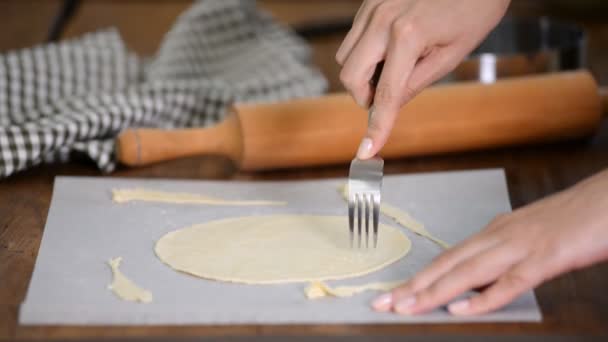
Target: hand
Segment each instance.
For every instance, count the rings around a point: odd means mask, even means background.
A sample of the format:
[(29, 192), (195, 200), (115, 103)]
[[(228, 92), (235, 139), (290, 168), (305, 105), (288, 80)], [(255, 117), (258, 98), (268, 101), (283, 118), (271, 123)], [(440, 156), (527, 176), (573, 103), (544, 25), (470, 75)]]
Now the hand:
[(468, 299), (454, 302), (447, 307), (453, 315), (475, 315), (495, 310), (509, 303), (525, 291), (562, 273), (587, 266), (608, 259), (608, 170), (584, 181), (569, 189), (507, 214), (502, 215), (493, 220), (486, 229), (443, 254), (403, 286), (379, 297), (372, 305), (378, 311), (394, 311), (401, 314), (419, 314), (445, 304), (466, 291), (491, 284), (480, 293)]
[(374, 100), (374, 110), (367, 134), (362, 143), (358, 153), (359, 158), (366, 159), (376, 154), (386, 142), (400, 108), (425, 87), (443, 76), (455, 68), (461, 60), (469, 54), (498, 22), (508, 7), (509, 0), (365, 0), (355, 17), (352, 27), (336, 54), (336, 60), (342, 67), (340, 78), (346, 88), (361, 107), (368, 107), (373, 93), (369, 82), (379, 61), (385, 60), (384, 68), (377, 85)]

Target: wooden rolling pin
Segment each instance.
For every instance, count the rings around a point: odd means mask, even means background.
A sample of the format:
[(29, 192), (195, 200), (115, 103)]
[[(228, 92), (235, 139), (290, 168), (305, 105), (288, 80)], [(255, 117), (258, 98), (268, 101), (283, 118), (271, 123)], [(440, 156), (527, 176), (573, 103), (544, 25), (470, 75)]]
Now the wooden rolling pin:
[[(385, 159), (488, 148), (527, 143), (534, 143), (576, 138), (592, 134), (601, 121), (602, 99), (598, 93), (598, 87), (592, 76), (586, 71), (571, 72), (503, 80), (490, 85), (475, 83), (462, 83), (428, 88), (402, 109), (390, 137), (381, 154)], [(128, 129), (118, 137), (117, 151), (119, 160), (126, 165), (135, 166), (195, 155), (212, 154), (228, 156), (240, 165), (241, 169), (252, 170), (306, 166), (349, 162), (354, 156), (367, 125), (367, 112), (357, 106), (348, 94), (335, 94), (316, 98), (302, 99), (272, 104), (239, 104), (233, 107), (226, 119), (213, 127), (171, 130), (149, 129)]]

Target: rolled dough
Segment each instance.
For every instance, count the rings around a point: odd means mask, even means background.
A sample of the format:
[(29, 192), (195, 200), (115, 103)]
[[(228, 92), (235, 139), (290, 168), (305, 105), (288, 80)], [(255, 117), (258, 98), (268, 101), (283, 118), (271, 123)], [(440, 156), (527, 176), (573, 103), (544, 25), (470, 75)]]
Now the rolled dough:
[(107, 287), (111, 290), (120, 298), (127, 301), (137, 301), (145, 303), (150, 303), (153, 298), (152, 293), (136, 285), (119, 270), (119, 267), (122, 261), (122, 257), (118, 257), (109, 260), (108, 263), (111, 268), (113, 275), (113, 282)]
[(236, 206), (253, 206), (276, 205), (285, 205), (287, 202), (273, 201), (251, 200), (246, 201), (238, 200), (228, 200), (195, 194), (189, 193), (178, 193), (157, 191), (138, 188), (133, 189), (112, 189), (113, 201), (117, 203), (122, 203), (132, 201), (142, 201), (168, 203), (185, 204), (221, 205)]
[(156, 242), (155, 251), (160, 260), (176, 270), (204, 278), (223, 281), (251, 284), (267, 284), (317, 281), (355, 277), (376, 271), (400, 259), (410, 251), (411, 241), (396, 228), (381, 224), (379, 228), (378, 248), (362, 249), (351, 249), (347, 225), (347, 217), (337, 216), (284, 215), (271, 215), (269, 216), (252, 216), (219, 220), (192, 226), (168, 233)]

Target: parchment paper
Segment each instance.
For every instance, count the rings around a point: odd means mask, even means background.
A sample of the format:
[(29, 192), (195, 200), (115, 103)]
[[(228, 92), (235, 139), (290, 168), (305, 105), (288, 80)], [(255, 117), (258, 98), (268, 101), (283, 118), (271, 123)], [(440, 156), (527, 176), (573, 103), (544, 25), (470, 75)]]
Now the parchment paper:
[[(528, 292), (502, 311), (478, 317), (454, 318), (443, 309), (421, 316), (402, 316), (374, 313), (368, 303), (379, 293), (366, 293), (350, 298), (331, 298), (311, 301), (304, 298), (303, 289), (307, 284), (267, 285), (254, 286), (223, 283), (201, 279), (174, 271), (159, 261), (153, 253), (154, 242), (167, 232), (194, 224), (227, 217), (271, 214), (276, 213), (346, 215), (346, 206), (336, 189), (345, 179), (279, 182), (248, 182), (190, 181), (73, 177), (57, 177), (55, 183), (51, 206), (27, 296), (21, 307), (19, 321), (25, 325), (65, 324), (70, 325), (202, 324), (301, 324), (451, 322), (474, 321), (539, 321), (541, 317), (533, 292)], [(466, 172), (438, 173), (385, 177), (382, 199), (405, 210), (424, 223), (432, 233), (451, 244), (455, 244), (484, 227), (496, 214), (511, 210), (503, 170), (483, 170)], [(135, 187), (181, 192), (190, 192), (230, 199), (257, 199), (287, 201), (288, 206), (256, 207), (203, 206), (139, 202), (119, 204), (111, 202), (111, 189)], [(378, 281), (407, 279), (442, 251), (437, 245), (404, 229), (414, 246), (408, 256), (384, 270), (365, 276), (329, 284), (354, 284)], [(111, 272), (105, 261), (116, 256), (123, 256), (121, 270), (139, 285), (153, 292), (154, 302), (147, 304), (120, 301), (107, 287), (111, 280)], [(390, 219), (382, 218), (385, 223), (394, 224)]]

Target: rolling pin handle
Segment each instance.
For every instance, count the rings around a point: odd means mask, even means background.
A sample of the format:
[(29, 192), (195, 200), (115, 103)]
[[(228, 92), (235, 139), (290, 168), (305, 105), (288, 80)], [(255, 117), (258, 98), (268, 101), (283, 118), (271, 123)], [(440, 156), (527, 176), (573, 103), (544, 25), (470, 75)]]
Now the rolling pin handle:
[(200, 128), (169, 130), (146, 128), (134, 128), (123, 131), (117, 138), (116, 151), (117, 157), (120, 162), (129, 166), (141, 166), (174, 159), (199, 155), (219, 155), (228, 157), (238, 164), (241, 160), (243, 147), (240, 124), (236, 114), (232, 114), (219, 124), (208, 128)]

